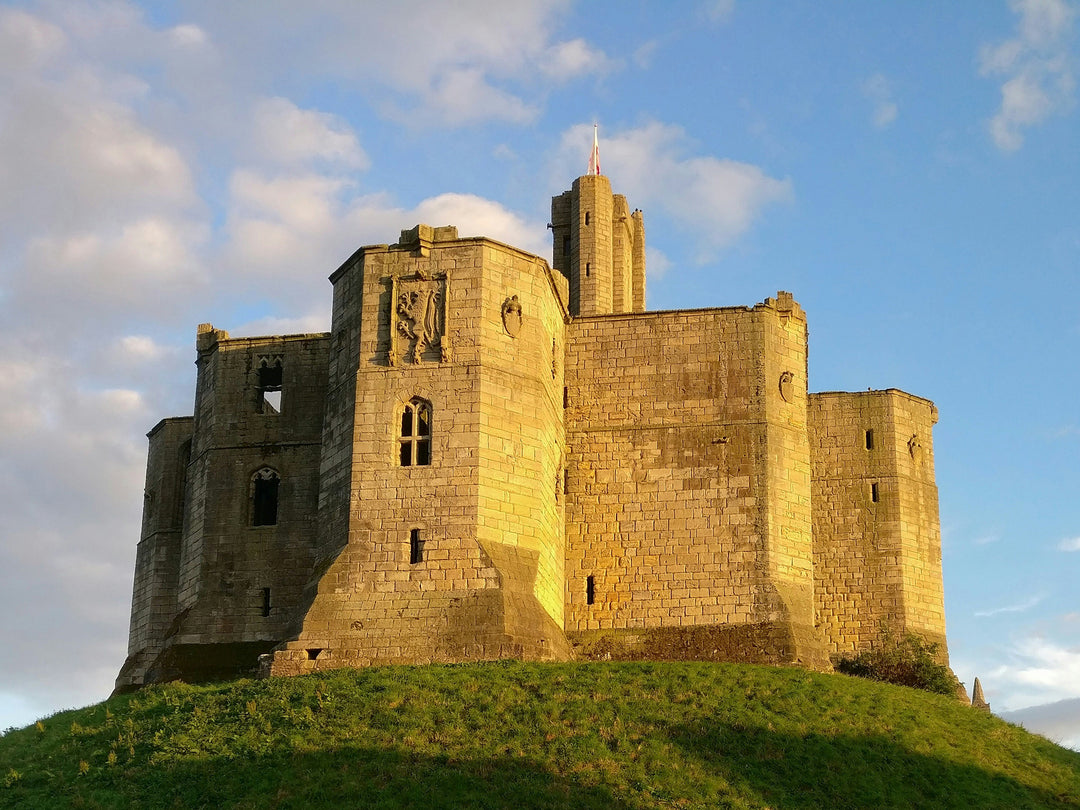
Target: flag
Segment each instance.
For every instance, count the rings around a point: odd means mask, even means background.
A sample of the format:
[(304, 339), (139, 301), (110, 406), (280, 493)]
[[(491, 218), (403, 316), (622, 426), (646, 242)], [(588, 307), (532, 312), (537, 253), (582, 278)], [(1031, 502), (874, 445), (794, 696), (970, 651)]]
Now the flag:
[(594, 124), (594, 142), (589, 162), (588, 175), (601, 175), (598, 140), (598, 125)]

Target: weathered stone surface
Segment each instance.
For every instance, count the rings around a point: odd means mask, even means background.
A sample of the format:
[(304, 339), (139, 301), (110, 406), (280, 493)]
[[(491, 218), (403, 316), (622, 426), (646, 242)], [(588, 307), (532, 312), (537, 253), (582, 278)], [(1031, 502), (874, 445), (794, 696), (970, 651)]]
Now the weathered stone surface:
[(554, 264), (486, 238), (459, 238), (455, 228), (420, 226), (404, 231), (398, 244), (362, 247), (333, 274), (333, 324), (328, 334), (236, 339), (206, 323), (197, 334), (198, 376), (194, 417), (165, 420), (151, 431), (143, 526), (136, 567), (128, 658), (116, 682), (119, 690), (170, 677), (196, 679), (252, 671), (292, 674), (333, 667), (510, 657), (546, 660), (592, 657), (740, 660), (828, 667), (828, 655), (865, 648), (885, 630), (912, 630), (944, 642), (940, 547), (931, 435), (937, 412), (928, 401), (897, 391), (807, 394), (807, 317), (788, 292), (751, 307), (645, 312), (644, 221), (602, 176), (586, 176), (552, 201)]

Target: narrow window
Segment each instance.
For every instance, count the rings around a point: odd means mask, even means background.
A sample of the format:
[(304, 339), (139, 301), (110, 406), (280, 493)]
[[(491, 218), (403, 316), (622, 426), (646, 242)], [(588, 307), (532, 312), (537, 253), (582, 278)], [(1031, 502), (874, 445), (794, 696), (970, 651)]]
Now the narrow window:
[(585, 215), (584, 223), (587, 227), (590, 223), (590, 212), (586, 212)]
[(879, 486), (876, 482), (871, 484), (871, 498), (872, 502), (877, 503), (879, 500)]
[(568, 494), (568, 469), (564, 468), (562, 475), (562, 487), (564, 495)]
[(269, 617), (271, 608), (271, 588), (262, 588), (262, 617)]
[(586, 583), (586, 601), (588, 605), (593, 605), (595, 601), (595, 583), (593, 575), (588, 575)]
[(571, 240), (569, 236), (565, 236), (563, 240), (563, 250), (564, 256), (566, 261), (569, 262), (571, 251)]
[(568, 387), (564, 386), (563, 393), (563, 405), (564, 409), (568, 408)]
[(258, 402), (260, 412), (266, 414), (280, 414), (283, 383), (283, 375), (282, 358), (278, 356), (260, 356), (257, 372), (258, 378), (257, 382), (259, 395)]
[(252, 526), (263, 526), (276, 525), (278, 516), (278, 500), (280, 479), (277, 473), (269, 468), (263, 468), (257, 472), (253, 478), (252, 501)]
[(865, 432), (865, 446), (867, 450), (874, 450), (874, 433), (873, 429), (867, 429)]
[(401, 466), (421, 466), (430, 464), (431, 444), (431, 404), (418, 398), (406, 404), (402, 412), (399, 445), (399, 457)]
[(590, 276), (591, 265), (588, 261), (586, 264), (586, 277)]
[(424, 542), (421, 538), (419, 529), (413, 528), (410, 533), (410, 564), (417, 564), (423, 561), (423, 552)]

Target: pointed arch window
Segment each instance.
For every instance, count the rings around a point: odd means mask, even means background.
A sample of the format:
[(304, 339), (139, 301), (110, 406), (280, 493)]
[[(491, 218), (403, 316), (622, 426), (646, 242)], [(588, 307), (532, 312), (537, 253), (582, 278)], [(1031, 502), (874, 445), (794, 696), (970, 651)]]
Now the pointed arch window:
[(254, 474), (252, 481), (252, 526), (267, 526), (276, 525), (278, 521), (278, 501), (280, 478), (277, 472), (270, 468), (264, 467)]
[(431, 403), (419, 398), (414, 398), (404, 406), (401, 416), (401, 427), (399, 439), (399, 456), (401, 466), (422, 466), (431, 464)]

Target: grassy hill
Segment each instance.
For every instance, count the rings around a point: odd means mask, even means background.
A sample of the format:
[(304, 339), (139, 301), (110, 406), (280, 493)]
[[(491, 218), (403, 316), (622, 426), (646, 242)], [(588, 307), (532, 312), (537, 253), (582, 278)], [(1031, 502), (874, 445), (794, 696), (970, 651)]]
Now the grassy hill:
[(371, 808), (430, 807), (705, 808), (983, 808), (1080, 807), (1080, 755), (945, 697), (850, 678), (782, 668), (680, 663), (529, 664), (503, 662), (479, 665), (391, 667), (205, 686), (169, 685), (118, 697), (86, 709), (64, 712), (0, 738), (0, 808)]

